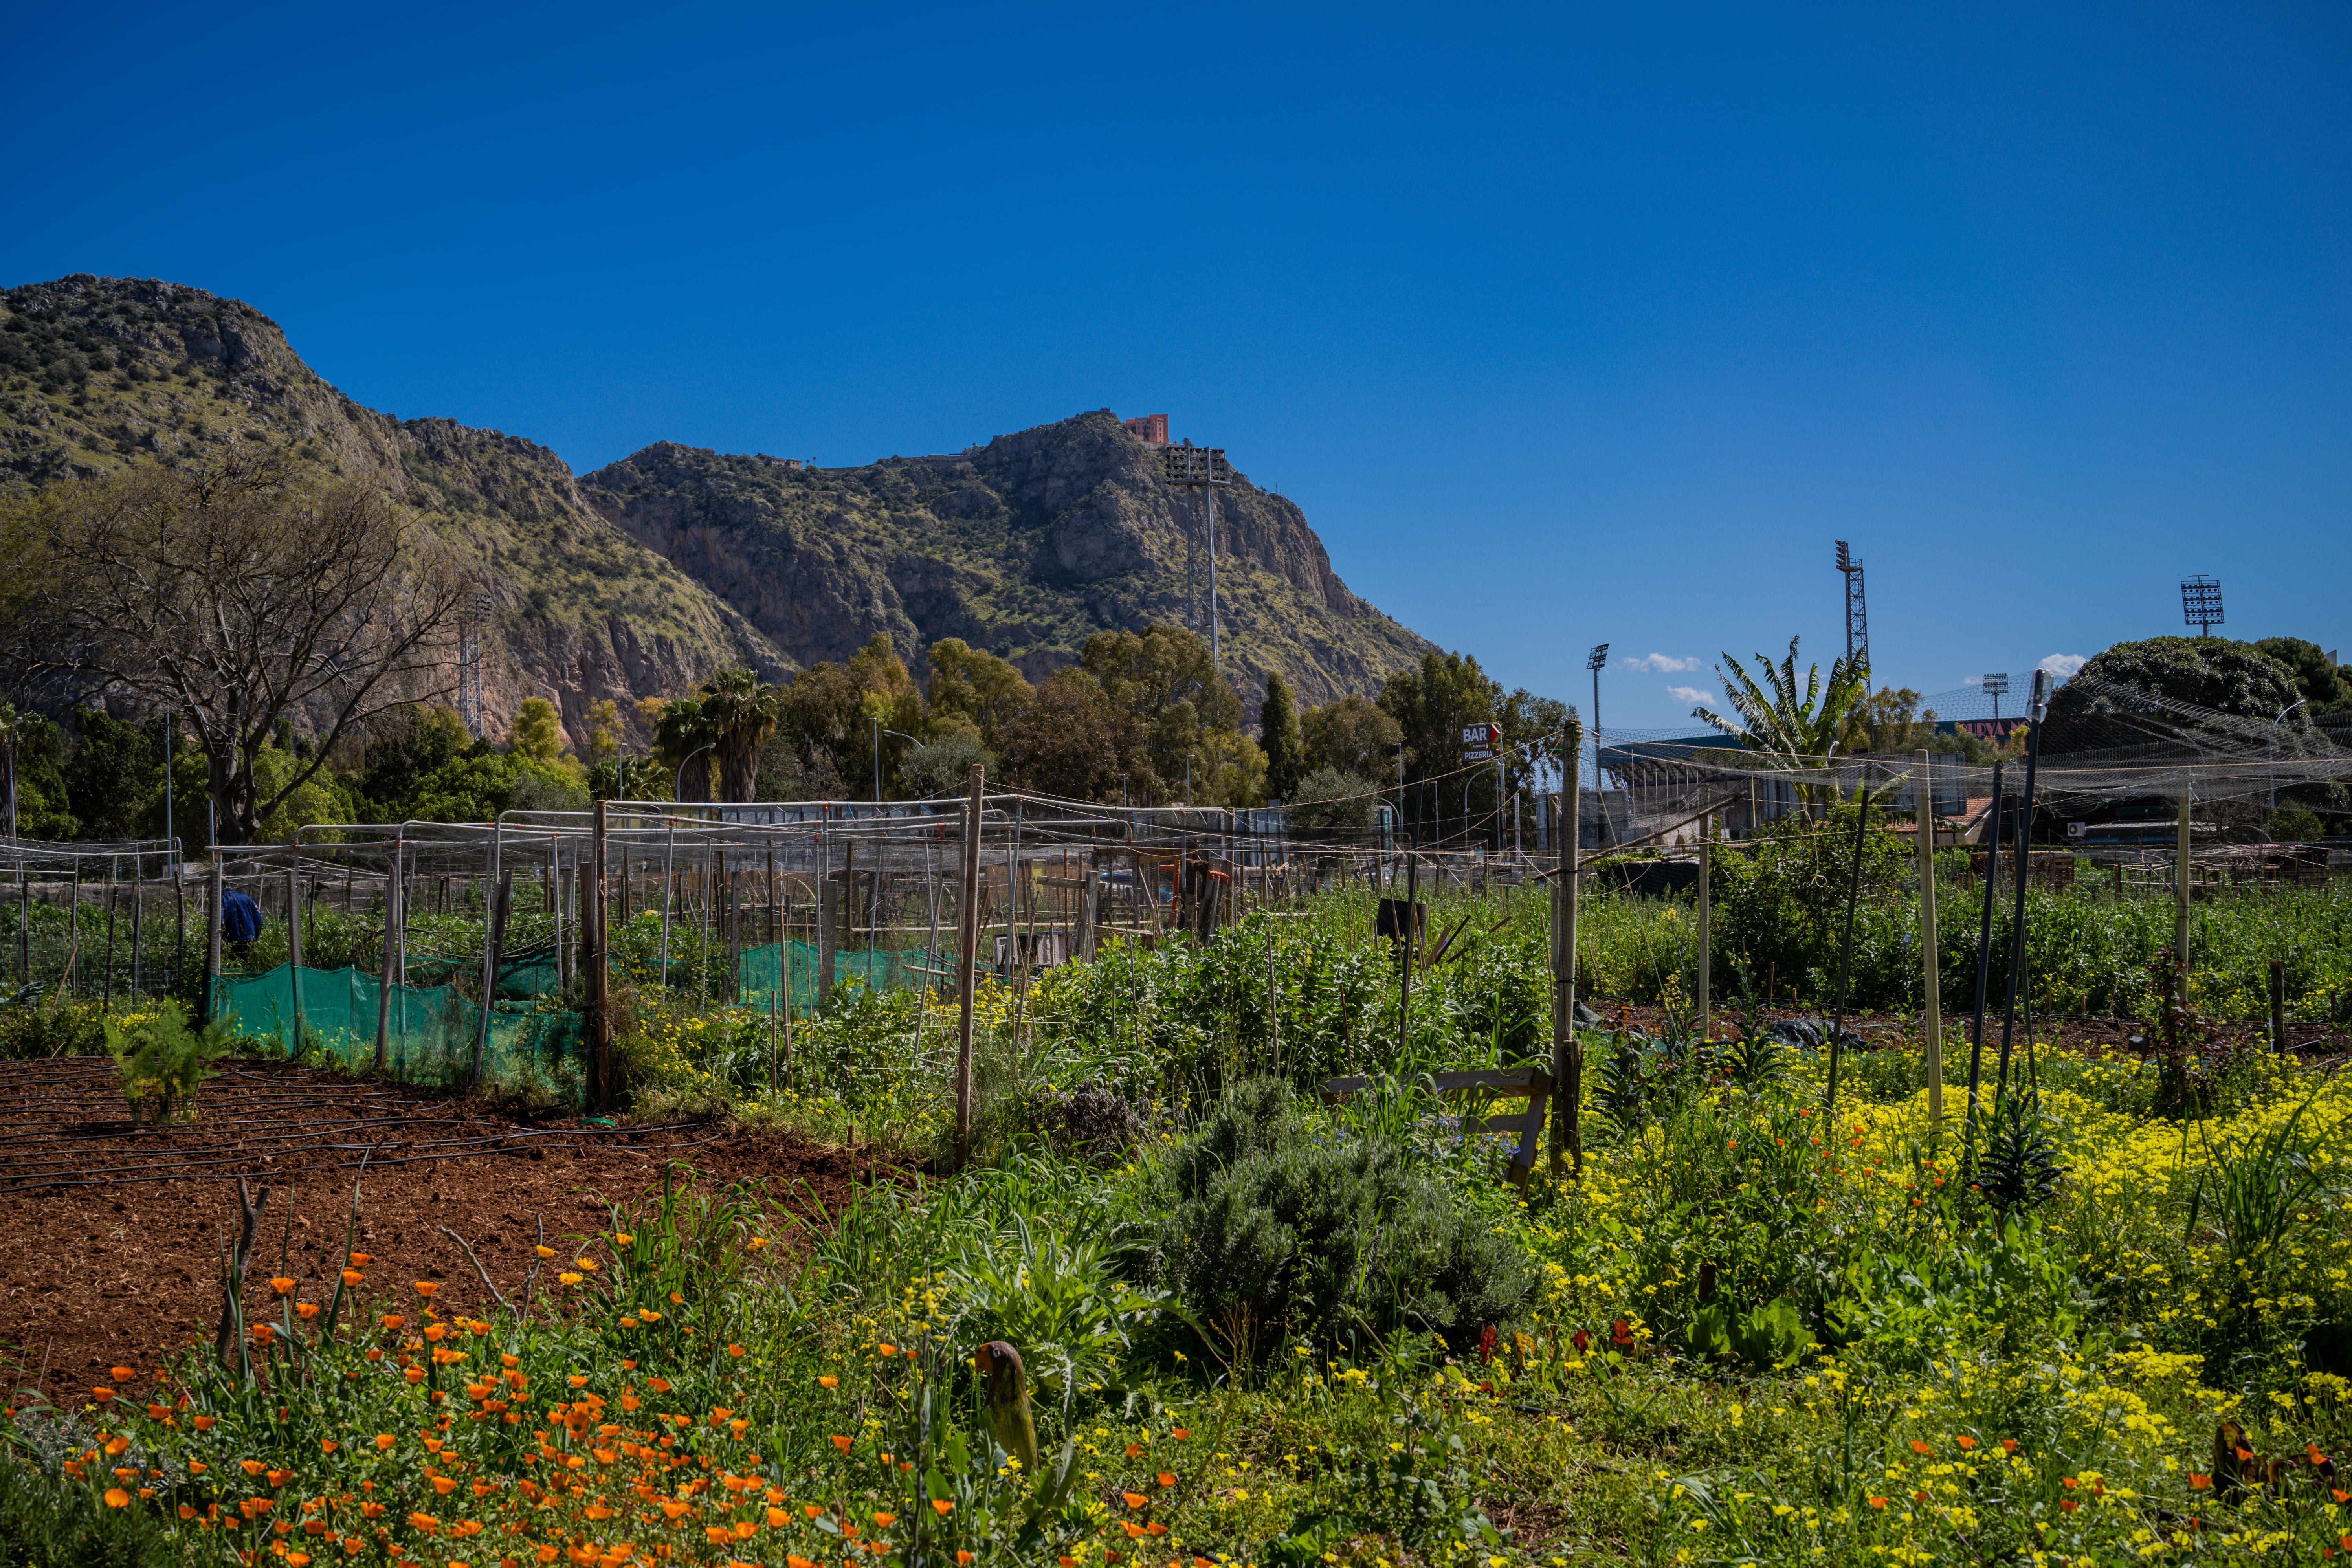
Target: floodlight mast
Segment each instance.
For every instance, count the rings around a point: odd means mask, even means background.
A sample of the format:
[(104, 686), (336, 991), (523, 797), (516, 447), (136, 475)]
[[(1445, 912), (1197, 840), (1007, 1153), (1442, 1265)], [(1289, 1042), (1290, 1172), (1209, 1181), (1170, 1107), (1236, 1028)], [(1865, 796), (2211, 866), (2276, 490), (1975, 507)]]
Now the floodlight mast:
[(1162, 479), (1172, 488), (1203, 489), (1206, 492), (1208, 515), (1209, 616), (1213, 668), (1222, 673), (1217, 574), (1215, 490), (1233, 482), (1232, 471), (1222, 448), (1195, 447), (1188, 438), (1180, 446), (1163, 447), (1160, 453)]
[(2000, 719), (1999, 699), (2009, 689), (2009, 678), (2006, 672), (1990, 672), (1981, 676), (1981, 684), (1993, 700), (1994, 721), (1997, 726)]
[(2180, 584), (2185, 622), (2197, 630), (2199, 637), (2210, 637), (2212, 626), (2224, 623), (2221, 590), (2218, 578), (2204, 574), (2183, 578)]
[(1864, 570), (1863, 563), (1852, 557), (1847, 541), (1836, 541), (1836, 567), (1845, 578), (1846, 655), (1849, 667), (1858, 663), (1866, 668), (1869, 660)]

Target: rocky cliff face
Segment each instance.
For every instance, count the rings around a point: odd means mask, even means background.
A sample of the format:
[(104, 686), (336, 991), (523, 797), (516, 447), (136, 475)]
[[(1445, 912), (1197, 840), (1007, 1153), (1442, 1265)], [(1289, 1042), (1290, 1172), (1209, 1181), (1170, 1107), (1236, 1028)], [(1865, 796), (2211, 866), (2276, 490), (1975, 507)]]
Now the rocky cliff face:
[[(1195, 551), (1199, 604), (1206, 605), (1205, 504), (1198, 492), (1172, 493), (1157, 478), (1158, 456), (1103, 410), (999, 437), (959, 455), (891, 458), (852, 469), (811, 469), (772, 458), (729, 456), (664, 442), (583, 478), (583, 494), (602, 515), (733, 605), (796, 663), (843, 658), (881, 631), (912, 665), (937, 638), (954, 636), (1013, 660), (1034, 679), (1073, 659), (1090, 634), (1187, 618), (1187, 552)], [(1347, 590), (1298, 508), (1237, 478), (1216, 501), (1225, 665), (1253, 709), (1268, 668), (1279, 668), (1308, 702), (1370, 689), (1432, 646)]]
[(677, 692), (724, 664), (751, 663), (773, 675), (791, 668), (772, 644), (731, 607), (587, 507), (567, 464), (537, 443), (437, 418), (404, 420), (358, 405), (309, 370), (269, 319), (245, 304), (162, 281), (77, 277), (0, 291), (0, 494), (105, 473), (136, 462), (193, 463), (230, 446), (261, 444), (378, 481), (475, 563), (489, 596), (490, 635), (485, 638), (484, 701), (489, 728), (501, 735), (519, 703), (536, 694), (555, 700), (575, 738), (592, 701)]
[[(842, 658), (883, 631), (912, 666), (935, 639), (953, 636), (1011, 658), (1034, 679), (1073, 658), (1093, 632), (1187, 620), (1186, 551), (1204, 531), (1198, 492), (1174, 498), (1157, 479), (1157, 457), (1105, 410), (1001, 437), (967, 452), (827, 470), (662, 443), (580, 479), (548, 447), (441, 418), (400, 419), (357, 405), (310, 371), (270, 320), (247, 304), (165, 282), (79, 276), (0, 291), (0, 497), (143, 462), (194, 463), (229, 447), (257, 443), (381, 483), (478, 565), (490, 600), (484, 679), (488, 727), (499, 735), (523, 699), (550, 696), (576, 741), (591, 702), (682, 692), (719, 667), (747, 663), (772, 679), (817, 658)], [(1253, 714), (1268, 668), (1280, 668), (1307, 702), (1369, 689), (1431, 646), (1348, 591), (1299, 509), (1238, 479), (1218, 500), (1224, 663)]]

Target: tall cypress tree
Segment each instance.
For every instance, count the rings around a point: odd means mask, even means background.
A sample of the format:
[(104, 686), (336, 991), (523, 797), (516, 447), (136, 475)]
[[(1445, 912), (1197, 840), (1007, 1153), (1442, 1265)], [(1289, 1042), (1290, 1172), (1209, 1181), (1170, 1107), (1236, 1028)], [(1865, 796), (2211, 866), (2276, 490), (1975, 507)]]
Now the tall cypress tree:
[(1300, 728), (1290, 688), (1278, 672), (1268, 672), (1261, 715), (1262, 745), (1267, 758), (1267, 788), (1270, 798), (1288, 801), (1303, 772), (1304, 752)]

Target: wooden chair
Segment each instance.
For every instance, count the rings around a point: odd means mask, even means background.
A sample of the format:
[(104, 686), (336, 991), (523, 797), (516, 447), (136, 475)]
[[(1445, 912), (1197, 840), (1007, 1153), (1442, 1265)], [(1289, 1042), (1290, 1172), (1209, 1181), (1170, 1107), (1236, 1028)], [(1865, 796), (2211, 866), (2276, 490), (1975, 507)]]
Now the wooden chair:
[[(1546, 1070), (1535, 1068), (1517, 1068), (1443, 1072), (1433, 1075), (1440, 1094), (1452, 1098), (1481, 1094), (1493, 1099), (1525, 1099), (1528, 1105), (1523, 1112), (1508, 1115), (1465, 1114), (1456, 1119), (1459, 1131), (1465, 1135), (1517, 1132), (1520, 1137), (1509, 1162), (1506, 1178), (1515, 1186), (1524, 1186), (1540, 1154), (1546, 1117), (1553, 1083)], [(1341, 1103), (1376, 1081), (1362, 1075), (1325, 1079), (1319, 1089), (1326, 1103)]]

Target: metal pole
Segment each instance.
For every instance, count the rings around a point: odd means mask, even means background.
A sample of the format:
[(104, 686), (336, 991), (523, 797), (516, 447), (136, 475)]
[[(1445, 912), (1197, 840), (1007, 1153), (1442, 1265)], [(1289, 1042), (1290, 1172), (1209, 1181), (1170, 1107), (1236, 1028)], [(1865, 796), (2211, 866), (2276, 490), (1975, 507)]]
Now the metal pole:
[(204, 1020), (207, 1025), (216, 1017), (222, 956), (222, 902), (225, 891), (225, 868), (216, 848), (211, 858), (209, 885), (210, 892)]
[(1221, 675), (1222, 668), (1219, 637), (1219, 609), (1217, 578), (1216, 509), (1214, 498), (1217, 487), (1213, 484), (1203, 487), (1208, 499), (1208, 578), (1210, 621), (1213, 658), (1213, 668)]
[(2030, 698), (2026, 782), (2017, 831), (2015, 889), (2011, 942), (2010, 988), (2005, 1010), (1999, 1082), (2005, 1089), (2015, 1018), (2027, 981), (2026, 901), (2030, 868), (2031, 840), (2041, 722), (2046, 711), (2046, 673), (2037, 670)]
[(1857, 823), (1847, 911), (1840, 960), (1836, 1005), (1829, 1041), (1829, 1065), (1826, 1089), (1823, 1133), (1826, 1138), (1832, 1130), (1842, 1056), (1843, 1021), (1847, 1005), (1853, 928), (1857, 911), (1869, 803), (1868, 779), (1866, 772), (1858, 787)]
[(953, 1083), (955, 1104), (955, 1152), (959, 1167), (968, 1161), (972, 1111), (972, 1044), (975, 960), (978, 937), (977, 912), (985, 770), (976, 763), (970, 769), (964, 827), (957, 971), (959, 1025)]
[(393, 863), (384, 879), (384, 923), (374, 1049), (374, 1068), (380, 1074), (390, 1070), (391, 1004), (396, 983), (398, 960), (395, 935), (401, 925), (402, 881), (399, 869), (402, 848), (400, 837), (394, 837)]
[[(1553, 894), (1553, 1043), (1552, 1068), (1554, 1103), (1549, 1151), (1556, 1172), (1563, 1151), (1571, 1153), (1576, 1173), (1581, 1176), (1580, 1107), (1582, 1046), (1576, 1030), (1578, 890), (1576, 874), (1580, 779), (1575, 766), (1564, 766), (1554, 837), (1557, 867)], [(1578, 727), (1571, 720), (1565, 737), (1567, 757), (1572, 761), (1580, 749)]]
[(667, 814), (667, 837), (664, 863), (664, 884), (662, 899), (659, 963), (660, 984), (666, 996), (669, 984), (670, 936), (672, 885), (674, 875), (677, 820), (674, 814)]
[(303, 959), (299, 913), (300, 911), (299, 833), (295, 858), (287, 872), (287, 910), (289, 953), (289, 979), (290, 1007), (294, 1028), (294, 1047), (299, 1052), (302, 1044), (303, 1022), (299, 979)]
[(2175, 867), (2176, 929), (2175, 955), (2179, 973), (2178, 982), (2180, 998), (2185, 1004), (2187, 977), (2190, 960), (2190, 934), (2192, 837), (2191, 826), (2192, 787), (2184, 781), (2178, 811), (2176, 863)]
[(2003, 804), (2003, 765), (1996, 762), (1992, 773), (1992, 796), (1983, 839), (1987, 851), (1974, 1000), (1967, 1115), (1971, 1142), (1979, 1105), (1984, 1020), (1988, 1001), (1991, 927), (1995, 903)]
[(1943, 1113), (1943, 1044), (1941, 1029), (1939, 943), (1935, 869), (1934, 819), (1930, 752), (1923, 749), (1915, 752), (1919, 906), (1923, 969), (1922, 1026), (1925, 1036), (1925, 1064), (1930, 1120), (1940, 1123)]

